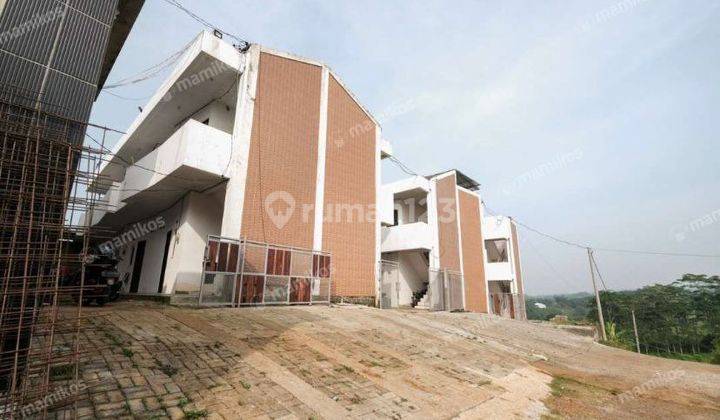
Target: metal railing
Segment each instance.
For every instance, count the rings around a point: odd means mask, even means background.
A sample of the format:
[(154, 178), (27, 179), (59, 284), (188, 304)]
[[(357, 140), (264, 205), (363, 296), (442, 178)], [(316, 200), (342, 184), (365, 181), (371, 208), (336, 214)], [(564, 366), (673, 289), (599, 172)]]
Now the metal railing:
[(332, 282), (331, 277), (331, 256), (327, 253), (251, 241), (231, 239), (214, 236), (208, 236), (198, 303), (204, 306), (233, 306), (280, 305), (330, 303)]
[(451, 311), (464, 310), (463, 293), (462, 289), (463, 285), (463, 277), (461, 273), (454, 271), (445, 269), (441, 270), (431, 270), (429, 272), (429, 285), (428, 289), (430, 309), (436, 311)]
[[(464, 309), (462, 286), (464, 281), (461, 273), (449, 270), (437, 270), (429, 269), (427, 289), (428, 306), (431, 311), (451, 311)], [(383, 260), (379, 264), (379, 305), (381, 309), (397, 308), (400, 304), (400, 293), (399, 262)]]

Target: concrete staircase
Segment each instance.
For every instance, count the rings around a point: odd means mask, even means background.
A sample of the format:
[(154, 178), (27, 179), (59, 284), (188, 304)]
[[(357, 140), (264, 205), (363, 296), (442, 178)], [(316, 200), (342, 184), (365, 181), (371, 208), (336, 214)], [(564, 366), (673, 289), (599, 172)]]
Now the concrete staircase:
[(430, 309), (430, 298), (427, 292), (427, 290), (423, 296), (414, 307), (415, 309), (428, 310)]

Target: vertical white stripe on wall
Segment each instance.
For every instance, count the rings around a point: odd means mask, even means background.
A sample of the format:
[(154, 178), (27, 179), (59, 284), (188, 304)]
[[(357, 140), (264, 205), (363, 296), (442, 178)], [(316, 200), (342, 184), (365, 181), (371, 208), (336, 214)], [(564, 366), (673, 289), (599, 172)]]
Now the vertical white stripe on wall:
[(221, 235), (228, 238), (239, 239), (241, 232), (250, 147), (250, 143), (259, 68), (260, 47), (253, 44), (245, 55), (243, 71), (238, 87), (236, 111), (232, 140), (233, 144), (228, 169), (224, 176), (229, 178), (226, 188)]
[(328, 114), (328, 100), (329, 78), (329, 71), (327, 67), (322, 66), (321, 88), (318, 141), (318, 149), (316, 183), (316, 190), (314, 220), (314, 227), (313, 248), (318, 251), (322, 251), (323, 243), (323, 225), (324, 203), (325, 176), (327, 136)]
[(456, 219), (458, 235), (458, 244), (460, 268), (461, 273), (462, 277), (462, 292), (464, 308), (466, 311), (468, 306), (467, 302), (465, 286), (466, 281), (464, 271), (463, 251), (462, 242), (462, 235), (460, 219), (460, 209), (459, 192), (459, 188), (457, 184), (457, 175), (456, 171), (452, 171), (455, 173), (455, 183), (454, 187), (456, 204)]
[(375, 267), (376, 285), (375, 294), (376, 306), (379, 306), (381, 268), (380, 270), (381, 252), (381, 218), (379, 213), (380, 209), (379, 209), (382, 198), (381, 183), (382, 185), (381, 166), (381, 150), (382, 134), (381, 127), (376, 124), (375, 135), (375, 191), (376, 195), (375, 204), (375, 221)]

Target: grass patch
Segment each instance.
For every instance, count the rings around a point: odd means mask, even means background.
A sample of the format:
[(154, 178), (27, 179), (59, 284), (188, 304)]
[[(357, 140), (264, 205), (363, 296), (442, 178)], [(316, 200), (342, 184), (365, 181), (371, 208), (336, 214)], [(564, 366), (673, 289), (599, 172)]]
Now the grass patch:
[(251, 387), (251, 385), (250, 384), (245, 382), (241, 380), (240, 382), (242, 386), (245, 390), (249, 390)]
[(132, 358), (134, 354), (134, 353), (131, 349), (124, 347), (123, 346), (122, 351), (123, 355), (129, 358)]
[(185, 411), (185, 418), (191, 420), (195, 419), (206, 418), (208, 415), (208, 411), (204, 409), (202, 410), (193, 410)]
[(186, 397), (182, 397), (178, 402), (178, 407), (182, 409), (190, 403), (191, 401), (190, 399)]
[(345, 365), (342, 365), (334, 369), (336, 372), (341, 373), (343, 372), (348, 373), (354, 373), (354, 369), (350, 367)]

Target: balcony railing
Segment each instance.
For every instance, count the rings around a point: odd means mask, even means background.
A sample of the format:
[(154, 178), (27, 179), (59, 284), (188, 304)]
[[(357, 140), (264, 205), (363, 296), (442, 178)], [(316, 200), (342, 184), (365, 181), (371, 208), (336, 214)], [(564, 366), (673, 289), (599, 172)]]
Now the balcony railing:
[(421, 249), (428, 250), (432, 249), (432, 233), (429, 225), (424, 222), (417, 222), (408, 224), (386, 227), (382, 231), (382, 252), (392, 252), (410, 250), (419, 250)]
[[(120, 200), (124, 201), (141, 191), (151, 188), (170, 176), (176, 182), (184, 183), (189, 188), (195, 188), (205, 181), (204, 177), (195, 175), (187, 172), (196, 171), (210, 175), (220, 176), (226, 167), (230, 157), (231, 135), (225, 132), (191, 119), (185, 123), (169, 138), (153, 151), (138, 161), (135, 165), (128, 167), (122, 187)], [(176, 174), (182, 170), (182, 175)]]

